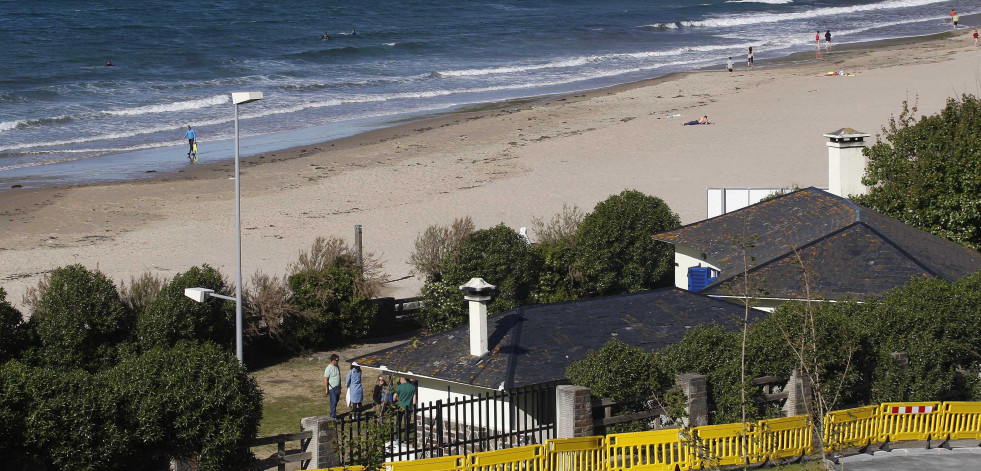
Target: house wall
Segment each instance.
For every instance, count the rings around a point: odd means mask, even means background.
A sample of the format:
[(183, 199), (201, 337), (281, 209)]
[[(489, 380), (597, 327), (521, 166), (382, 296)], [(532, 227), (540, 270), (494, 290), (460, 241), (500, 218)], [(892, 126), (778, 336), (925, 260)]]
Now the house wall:
[(675, 284), (678, 288), (688, 290), (688, 270), (690, 267), (707, 266), (719, 270), (719, 263), (707, 258), (703, 258), (703, 252), (697, 250), (686, 246), (675, 244)]

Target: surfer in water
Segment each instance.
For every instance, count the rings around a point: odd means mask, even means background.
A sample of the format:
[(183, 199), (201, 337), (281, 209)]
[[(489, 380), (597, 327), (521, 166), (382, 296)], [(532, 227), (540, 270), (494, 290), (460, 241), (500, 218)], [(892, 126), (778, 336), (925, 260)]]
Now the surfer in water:
[(110, 67), (114, 65), (110, 62), (112, 61), (107, 60), (105, 65), (108, 67)]
[(321, 38), (323, 40), (330, 40), (330, 37), (327, 32), (324, 32), (324, 33)]

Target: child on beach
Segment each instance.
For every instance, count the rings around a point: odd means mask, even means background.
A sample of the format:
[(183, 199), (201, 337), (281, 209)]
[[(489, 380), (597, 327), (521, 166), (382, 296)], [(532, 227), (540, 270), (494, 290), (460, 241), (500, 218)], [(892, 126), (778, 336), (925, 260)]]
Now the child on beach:
[(815, 38), (816, 46), (817, 49), (820, 50), (820, 32), (818, 31), (817, 30)]
[(749, 47), (747, 59), (747, 67), (752, 68), (754, 64), (754, 57), (753, 48)]
[(727, 67), (730, 77), (732, 76), (734, 68), (734, 64), (732, 60), (732, 57), (729, 57), (727, 63)]

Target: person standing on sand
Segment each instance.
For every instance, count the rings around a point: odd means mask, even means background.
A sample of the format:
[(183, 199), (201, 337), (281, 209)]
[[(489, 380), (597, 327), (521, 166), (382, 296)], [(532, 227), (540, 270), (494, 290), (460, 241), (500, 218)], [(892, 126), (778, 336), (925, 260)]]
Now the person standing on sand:
[(330, 362), (324, 371), (324, 383), (325, 393), (328, 394), (330, 402), (330, 417), (336, 420), (336, 415), (337, 403), (340, 397), (341, 385), (340, 370), (338, 366), (339, 358), (337, 354), (330, 355)]
[(729, 74), (730, 78), (733, 74), (734, 66), (733, 60), (732, 62), (732, 57), (729, 57), (727, 63), (727, 67)]
[(196, 134), (190, 125), (188, 125), (187, 130), (182, 138), (188, 139), (189, 144), (188, 159), (191, 160), (192, 158), (192, 153), (196, 158), (196, 153), (194, 150), (194, 146), (195, 142)]
[(816, 48), (816, 49), (820, 50), (820, 39), (821, 41), (820, 33), (821, 32), (817, 31), (815, 36)]
[(979, 34), (977, 29), (976, 28), (973, 34), (974, 42), (976, 47), (978, 46), (979, 38)]
[(753, 68), (754, 64), (754, 55), (753, 48), (749, 47), (747, 59), (747, 65), (749, 68)]
[(830, 30), (827, 30), (825, 34), (826, 46), (827, 51), (831, 52), (832, 46), (831, 35)]

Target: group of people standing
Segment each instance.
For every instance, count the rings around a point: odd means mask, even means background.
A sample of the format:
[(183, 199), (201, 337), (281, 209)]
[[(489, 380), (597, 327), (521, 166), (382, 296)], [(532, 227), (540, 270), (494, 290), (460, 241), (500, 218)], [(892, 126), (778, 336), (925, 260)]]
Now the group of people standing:
[[(395, 405), (401, 413), (411, 411), (417, 400), (417, 384), (412, 380), (402, 377), (398, 386), (393, 388), (384, 375), (380, 375), (373, 391), (372, 398), (380, 419), (389, 405)], [(359, 418), (363, 410), (364, 392), (361, 367), (353, 361), (343, 383), (348, 392), (347, 398), (351, 411), (352, 416)], [(330, 362), (324, 371), (324, 383), (325, 393), (329, 396), (330, 406), (330, 417), (337, 419), (337, 405), (341, 397), (342, 386), (338, 355), (333, 353), (330, 357)], [(399, 414), (400, 420), (403, 414)]]

